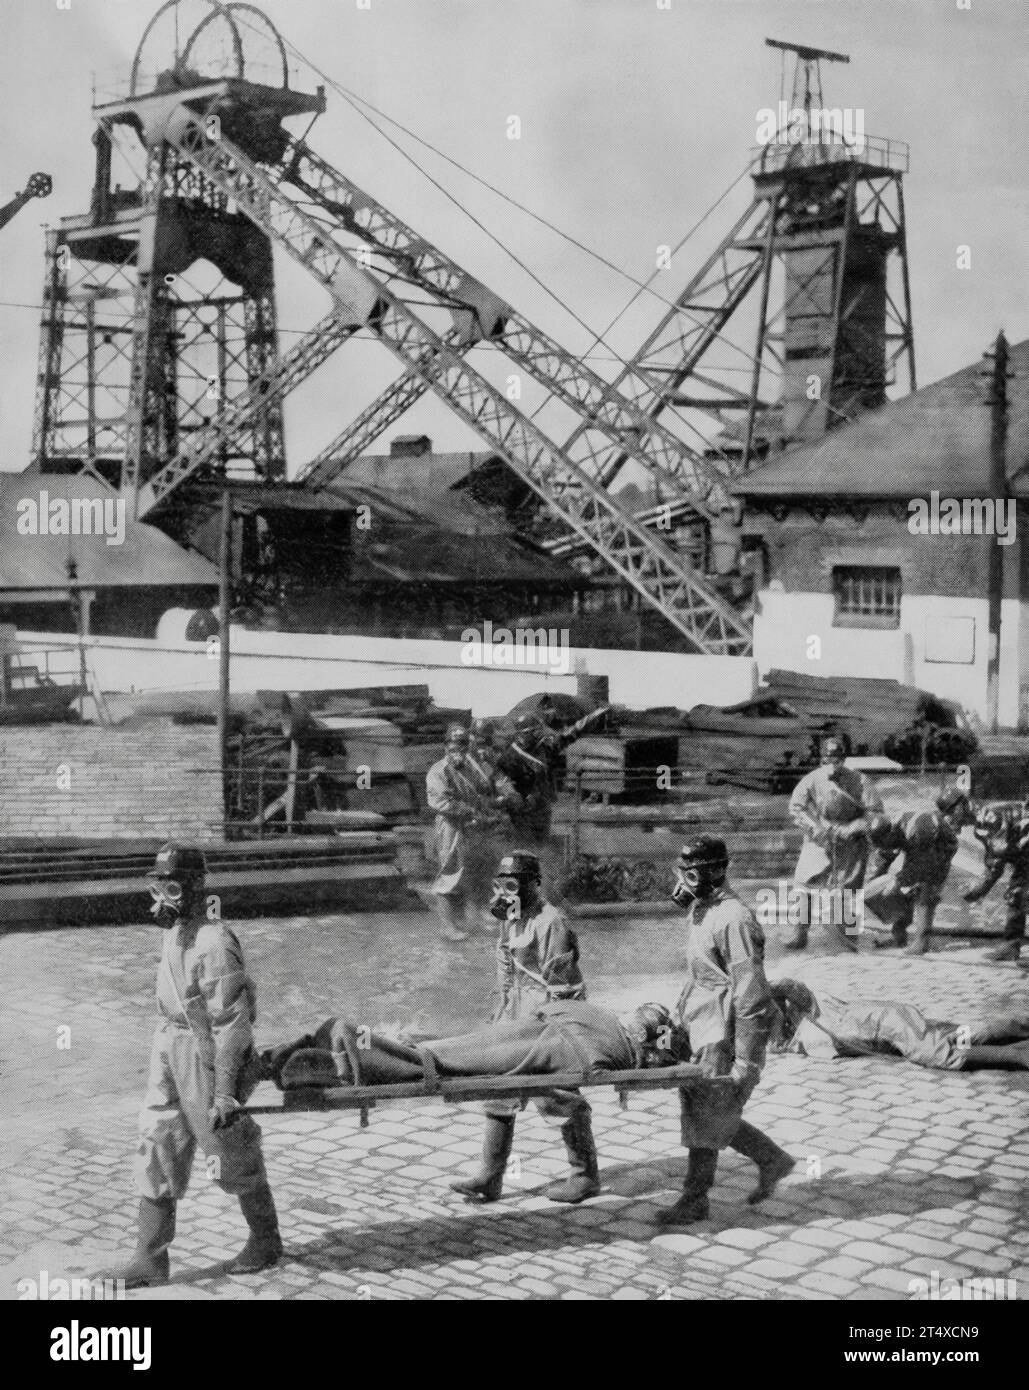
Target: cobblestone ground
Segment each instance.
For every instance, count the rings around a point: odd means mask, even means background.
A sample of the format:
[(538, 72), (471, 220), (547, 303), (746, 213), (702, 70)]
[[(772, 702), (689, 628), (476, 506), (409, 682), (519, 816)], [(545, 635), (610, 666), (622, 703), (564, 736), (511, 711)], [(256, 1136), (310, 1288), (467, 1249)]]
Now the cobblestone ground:
[[(129, 1298), (466, 1299), (910, 1299), (919, 1278), (1015, 1280), (1019, 1297), (1029, 1291), (1029, 1072), (934, 1073), (891, 1059), (823, 1060), (772, 1057), (747, 1115), (798, 1158), (797, 1170), (760, 1209), (745, 1204), (754, 1170), (731, 1150), (721, 1155), (710, 1220), (680, 1233), (657, 1235), (647, 1219), (674, 1199), (684, 1168), (674, 1091), (634, 1096), (624, 1112), (605, 1090), (591, 1090), (604, 1187), (602, 1197), (574, 1209), (549, 1203), (540, 1188), (564, 1169), (559, 1134), (530, 1109), (520, 1119), (504, 1201), (471, 1209), (448, 1190), (448, 1180), (473, 1169), (480, 1146), (477, 1110), (419, 1101), (375, 1111), (366, 1130), (352, 1113), (293, 1115), (263, 1119), (264, 1143), (289, 1257), (267, 1274), (231, 1279), (218, 1268), (246, 1236), (237, 1205), (206, 1179), (200, 1163), (180, 1212), (171, 1286)], [(85, 1275), (131, 1249), (134, 1226), (131, 1156), (153, 1020), (153, 983), (159, 940), (153, 929), (109, 928), (9, 934), (0, 941), (3, 1111), (0, 1271), (6, 1298), (21, 1278)], [(334, 1011), (374, 1025), (409, 1022), (426, 1032), (452, 1033), (481, 1022), (491, 984), (490, 943), (482, 936), (456, 948), (438, 941), (431, 916), (413, 913), (261, 920), (238, 925), (261, 994), (259, 1045), (292, 1036)], [(953, 940), (924, 959), (832, 953), (824, 941), (800, 958), (783, 956), (774, 930), (769, 933), (769, 974), (790, 973), (837, 997), (900, 998), (954, 1022), (1029, 1005), (1028, 977), (1020, 967), (986, 964), (984, 947)], [(620, 1010), (650, 997), (671, 1003), (677, 995), (677, 918), (579, 923), (591, 999)]]

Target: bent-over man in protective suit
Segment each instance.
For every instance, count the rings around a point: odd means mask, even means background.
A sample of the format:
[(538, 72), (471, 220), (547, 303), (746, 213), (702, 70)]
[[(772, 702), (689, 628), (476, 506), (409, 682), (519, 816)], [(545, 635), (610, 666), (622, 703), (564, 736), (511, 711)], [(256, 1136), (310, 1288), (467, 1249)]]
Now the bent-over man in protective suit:
[(228, 1267), (230, 1273), (255, 1273), (276, 1264), (283, 1253), (276, 1213), (261, 1150), (261, 1128), (241, 1108), (262, 1073), (252, 1038), (256, 991), (247, 975), (241, 946), (234, 932), (220, 920), (208, 920), (205, 911), (206, 862), (200, 849), (168, 844), (158, 854), (150, 886), (155, 920), (165, 931), (157, 979), (157, 998), (161, 1019), (154, 1036), (147, 1089), (141, 1114), (134, 1180), (140, 1195), (137, 1251), (129, 1264), (115, 1274), (128, 1288), (164, 1284), (169, 1279), (169, 1248), (175, 1233), (176, 1205), (186, 1192), (197, 1145), (209, 1159), (211, 1176), (225, 1192), (236, 1195), (251, 1233), (245, 1248)]
[[(673, 898), (688, 914), (689, 922), (685, 945), (686, 981), (677, 1006), (678, 1021), (688, 1031), (692, 1060), (711, 1076), (731, 1076), (736, 1085), (741, 1110), (759, 1080), (776, 1011), (764, 972), (764, 937), (755, 917), (725, 882), (729, 856), (724, 841), (706, 834), (685, 845), (677, 863)], [(682, 1225), (707, 1219), (709, 1211), (708, 1193), (715, 1180), (719, 1147), (731, 1146), (758, 1165), (758, 1184), (747, 1199), (752, 1205), (764, 1200), (793, 1168), (796, 1161), (747, 1121), (726, 1127), (723, 1116), (706, 1114), (690, 1091), (680, 1091), (682, 1140), (689, 1152), (688, 1170), (679, 1200), (654, 1218), (657, 1225)]]
[(498, 860), (508, 849), (515, 838), (510, 817), (522, 804), (521, 798), (508, 777), (500, 770), (495, 725), (489, 719), (478, 718), (472, 721), (469, 732), (469, 745), (465, 768), (472, 777), (489, 812), (480, 833), (469, 837), (467, 852), (468, 897), (476, 917), (475, 927), (486, 934), (495, 935), (499, 924), (489, 910), (494, 872)]
[(983, 807), (975, 819), (974, 835), (983, 846), (985, 858), (984, 873), (978, 882), (966, 888), (962, 895), (965, 902), (975, 902), (985, 897), (1009, 868), (1010, 874), (1004, 896), (1006, 911), (1002, 943), (987, 959), (999, 962), (1018, 962), (1025, 937), (1026, 914), (1029, 903), (1029, 804), (1014, 808)]
[[(864, 907), (890, 926), (894, 945), (907, 948), (907, 954), (921, 955), (930, 949), (933, 921), (958, 843), (957, 831), (972, 819), (967, 796), (954, 787), (939, 793), (934, 804), (919, 805), (893, 817), (879, 815), (869, 818), (868, 833), (873, 851), (863, 892)], [(914, 925), (914, 940), (908, 945), (908, 927)]]

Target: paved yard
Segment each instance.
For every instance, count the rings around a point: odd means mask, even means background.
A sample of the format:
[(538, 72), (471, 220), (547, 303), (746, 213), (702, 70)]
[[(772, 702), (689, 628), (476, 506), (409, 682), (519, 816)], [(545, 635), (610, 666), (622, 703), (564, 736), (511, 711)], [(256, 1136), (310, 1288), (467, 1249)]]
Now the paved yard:
[[(265, 1275), (227, 1279), (218, 1268), (246, 1237), (238, 1207), (198, 1170), (181, 1210), (171, 1285), (156, 1296), (330, 1299), (653, 1299), (657, 1298), (910, 1299), (919, 1279), (1013, 1279), (1022, 1298), (1029, 1287), (1029, 1073), (942, 1074), (887, 1059), (820, 1061), (772, 1057), (747, 1114), (799, 1159), (798, 1167), (773, 1200), (754, 1210), (744, 1202), (754, 1170), (731, 1150), (722, 1154), (710, 1221), (680, 1233), (659, 1235), (646, 1223), (658, 1206), (673, 1201), (684, 1167), (674, 1093), (646, 1093), (622, 1111), (611, 1092), (591, 1091), (605, 1191), (577, 1209), (550, 1204), (539, 1188), (564, 1169), (559, 1136), (530, 1109), (520, 1120), (504, 1201), (484, 1209), (468, 1207), (447, 1188), (448, 1180), (475, 1167), (481, 1135), (478, 1111), (422, 1101), (377, 1110), (363, 1131), (355, 1114), (282, 1116), (261, 1121), (289, 1258)], [(153, 1019), (152, 990), (160, 938), (153, 929), (109, 928), (7, 934), (0, 941), (4, 1132), (0, 1147), (0, 1272), (9, 1298), (19, 1278), (82, 1274), (131, 1249), (135, 1217), (130, 1160)], [(375, 1026), (409, 1021), (425, 1032), (451, 1033), (481, 1022), (491, 981), (490, 944), (484, 937), (454, 948), (439, 941), (429, 915), (414, 913), (249, 921), (238, 926), (260, 993), (259, 1044), (290, 1037), (334, 1011)], [(954, 941), (920, 961), (887, 954), (832, 955), (815, 932), (815, 950), (786, 960), (770, 931), (769, 974), (791, 973), (836, 996), (905, 999), (932, 1015), (960, 1022), (998, 1009), (1029, 1009), (1029, 982), (1021, 967), (986, 964), (984, 947)], [(592, 1000), (621, 1010), (650, 997), (672, 1003), (677, 995), (677, 917), (579, 923)]]

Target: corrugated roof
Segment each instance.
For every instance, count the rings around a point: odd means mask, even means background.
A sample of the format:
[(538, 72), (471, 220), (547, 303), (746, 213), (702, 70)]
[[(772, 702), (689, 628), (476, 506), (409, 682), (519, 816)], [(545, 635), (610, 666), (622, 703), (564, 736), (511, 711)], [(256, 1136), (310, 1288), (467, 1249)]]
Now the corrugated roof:
[(42, 474), (34, 470), (20, 474), (0, 474), (0, 590), (69, 588), (68, 558), (75, 560), (78, 585), (92, 587), (131, 586), (217, 586), (217, 569), (204, 558), (184, 549), (157, 528), (125, 519), (123, 543), (108, 545), (106, 535), (21, 534), (18, 529), (19, 516), (28, 517), (28, 511), (17, 506), (24, 499), (32, 499), (39, 506), (42, 493), (44, 508), (54, 501), (117, 501), (118, 493), (91, 474)]
[[(934, 488), (947, 497), (979, 497), (991, 495), (990, 446), (991, 412), (989, 404), (991, 362), (981, 359), (956, 373), (863, 416), (817, 441), (775, 458), (736, 483), (733, 491), (742, 496), (832, 496), (896, 498), (927, 496)], [(1029, 344), (1027, 340), (1009, 348), (1009, 401), (1007, 467), (1010, 486), (1017, 495), (1029, 495)]]

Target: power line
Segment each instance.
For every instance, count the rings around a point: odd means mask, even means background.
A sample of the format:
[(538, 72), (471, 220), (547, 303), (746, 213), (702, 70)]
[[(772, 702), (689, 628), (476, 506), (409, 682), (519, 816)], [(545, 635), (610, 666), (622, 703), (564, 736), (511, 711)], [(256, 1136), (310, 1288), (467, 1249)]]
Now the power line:
[[(340, 84), (303, 54), (290, 40), (283, 38), (284, 45), (363, 117), (392, 147), (477, 226), (582, 327), (593, 336), (591, 348), (601, 344), (614, 351), (605, 341), (605, 335), (643, 292), (648, 292), (698, 327), (707, 327), (679, 305), (650, 288), (659, 271), (655, 270), (644, 283), (551, 222), (476, 174), (381, 110)], [(593, 329), (537, 276), (496, 236), (453, 195), (415, 161), (412, 156), (385, 132), (362, 109), (363, 105), (414, 140), (601, 263), (630, 281), (636, 288), (636, 292), (608, 327), (600, 333)], [(716, 201), (684, 235), (673, 250), (674, 256), (706, 220), (746, 176), (750, 169), (744, 169)], [(754, 364), (754, 355), (716, 330), (712, 335)], [(685, 426), (699, 433), (672, 405), (673, 412)], [(631, 371), (632, 364), (615, 352), (615, 360)], [(764, 368), (776, 375), (783, 375), (767, 364)], [(256, 32), (243, 16), (238, 21)]]

